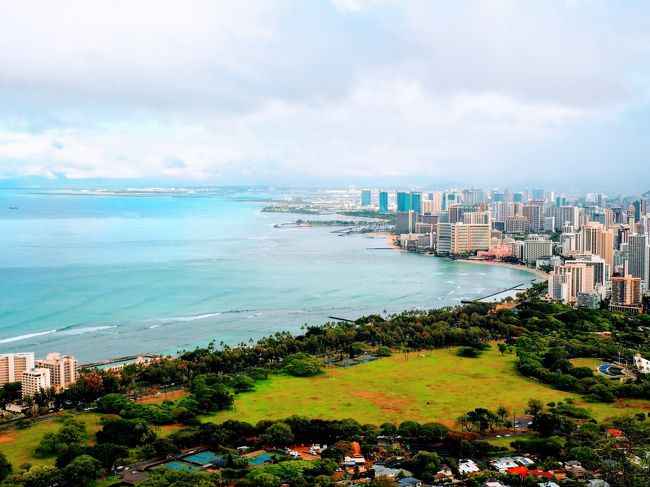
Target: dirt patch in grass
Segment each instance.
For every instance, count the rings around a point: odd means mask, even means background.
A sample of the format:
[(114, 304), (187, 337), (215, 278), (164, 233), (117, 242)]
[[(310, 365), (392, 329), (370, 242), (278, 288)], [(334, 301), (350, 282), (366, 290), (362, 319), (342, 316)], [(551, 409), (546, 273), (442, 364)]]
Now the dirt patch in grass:
[(380, 391), (363, 391), (360, 390), (356, 391), (350, 392), (350, 396), (364, 400), (378, 407), (383, 414), (394, 414), (403, 415), (411, 404), (409, 400), (402, 398), (391, 397)]
[(187, 389), (172, 390), (174, 391), (163, 392), (158, 395), (149, 396), (138, 399), (136, 402), (145, 404), (150, 403), (160, 403), (166, 400), (176, 400), (186, 396), (188, 393)]
[(17, 432), (15, 431), (8, 431), (10, 432), (6, 432), (0, 433), (0, 444), (14, 442), (17, 437)]

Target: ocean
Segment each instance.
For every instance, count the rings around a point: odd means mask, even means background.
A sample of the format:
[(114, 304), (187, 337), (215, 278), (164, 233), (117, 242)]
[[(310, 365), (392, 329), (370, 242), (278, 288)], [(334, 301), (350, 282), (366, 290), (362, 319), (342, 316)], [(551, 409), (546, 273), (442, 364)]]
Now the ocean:
[(210, 343), (235, 345), (285, 330), (298, 333), (304, 324), (323, 324), (331, 316), (354, 319), (362, 315), (459, 304), (462, 299), (473, 299), (532, 280), (531, 273), (503, 267), (475, 265), (398, 251), (374, 249), (386, 245), (386, 237), (362, 235), (338, 236), (331, 227), (273, 227), (277, 224), (320, 217), (291, 214), (261, 212), (267, 198), (282, 198), (281, 192), (238, 189), (195, 193), (148, 192), (144, 193), (16, 189), (0, 191), (0, 353), (34, 351), (39, 357), (51, 351), (74, 355), (81, 363), (139, 353), (174, 353)]

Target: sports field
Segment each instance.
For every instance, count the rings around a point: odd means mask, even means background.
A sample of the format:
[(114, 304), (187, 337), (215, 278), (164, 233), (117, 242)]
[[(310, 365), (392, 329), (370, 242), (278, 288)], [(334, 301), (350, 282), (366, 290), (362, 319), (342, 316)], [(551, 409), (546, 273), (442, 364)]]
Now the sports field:
[(516, 357), (510, 353), (502, 356), (494, 346), (478, 358), (462, 358), (456, 355), (457, 348), (432, 350), (432, 352), (401, 354), (348, 368), (329, 367), (324, 374), (311, 378), (297, 378), (273, 375), (269, 380), (256, 383), (256, 391), (237, 395), (234, 410), (215, 414), (203, 420), (220, 422), (230, 418), (254, 423), (262, 419), (276, 419), (294, 415), (332, 419), (353, 418), (362, 423), (400, 422), (409, 419), (425, 422), (440, 422), (452, 427), (455, 419), (463, 413), (478, 407), (496, 408), (502, 404), (516, 413), (522, 413), (529, 398), (538, 398), (545, 402), (556, 401), (569, 397), (576, 399), (577, 404), (591, 410), (597, 419), (631, 413), (641, 409), (650, 412), (650, 401), (626, 401), (614, 404), (587, 403), (577, 395), (556, 390), (520, 375), (515, 369)]
[[(0, 433), (0, 451), (4, 454), (16, 470), (21, 465), (27, 463), (34, 465), (50, 464), (54, 464), (54, 458), (37, 458), (33, 456), (33, 452), (40, 442), (44, 434), (48, 432), (57, 432), (61, 427), (61, 423), (54, 419), (48, 419), (25, 429), (17, 429)], [(99, 415), (94, 413), (83, 413), (74, 416), (75, 420), (84, 422), (91, 442), (94, 441), (94, 434), (99, 428)]]

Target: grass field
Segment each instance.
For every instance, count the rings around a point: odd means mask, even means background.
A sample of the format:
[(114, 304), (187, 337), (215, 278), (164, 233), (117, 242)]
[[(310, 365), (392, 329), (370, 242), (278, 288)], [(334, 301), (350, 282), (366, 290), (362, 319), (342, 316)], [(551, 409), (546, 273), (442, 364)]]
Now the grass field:
[(494, 346), (479, 358), (461, 358), (456, 355), (456, 349), (441, 349), (425, 354), (401, 354), (345, 369), (329, 367), (323, 375), (311, 378), (297, 378), (273, 375), (269, 380), (257, 383), (256, 391), (237, 395), (234, 410), (219, 413), (203, 419), (220, 422), (230, 418), (254, 423), (260, 420), (287, 417), (294, 414), (320, 418), (353, 418), (363, 423), (399, 422), (409, 419), (425, 422), (439, 422), (452, 426), (455, 419), (463, 413), (478, 407), (496, 408), (501, 404), (521, 414), (529, 398), (539, 398), (545, 402), (556, 401), (572, 396), (579, 405), (589, 408), (597, 419), (650, 409), (650, 401), (624, 401), (614, 404), (587, 403), (577, 395), (556, 390), (520, 375), (515, 369), (516, 356), (507, 354), (503, 357)]
[(593, 370), (599, 365), (604, 364), (601, 360), (594, 358), (576, 358), (570, 360), (571, 364), (577, 367), (587, 367)]
[[(14, 430), (0, 433), (0, 451), (5, 454), (7, 458), (16, 470), (21, 465), (27, 463), (34, 465), (53, 464), (55, 458), (37, 458), (33, 457), (33, 452), (40, 442), (44, 434), (48, 432), (55, 432), (59, 430), (61, 426), (60, 422), (56, 420), (47, 420), (36, 424), (28, 428), (20, 430)], [(84, 422), (90, 438), (90, 443), (94, 442), (94, 433), (99, 429), (98, 420), (100, 415), (93, 413), (83, 413), (74, 416), (75, 419)]]

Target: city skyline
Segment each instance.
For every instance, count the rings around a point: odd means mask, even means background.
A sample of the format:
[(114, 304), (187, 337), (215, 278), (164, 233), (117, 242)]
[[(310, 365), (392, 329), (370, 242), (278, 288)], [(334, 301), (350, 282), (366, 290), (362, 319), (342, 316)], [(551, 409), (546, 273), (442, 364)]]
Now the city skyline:
[[(640, 1), (616, 7), (605, 2), (558, 1), (539, 4), (507, 2), (406, 3), (339, 1), (306, 3), (235, 3), (187, 2), (159, 7), (152, 3), (43, 4), (30, 2), (0, 6), (0, 41), (13, 49), (0, 52), (0, 186), (26, 185), (161, 184), (221, 185), (242, 184), (453, 184), (527, 186), (550, 185), (563, 189), (645, 193), (650, 187), (646, 169), (648, 148), (648, 66), (650, 38), (645, 28), (650, 13)], [(634, 178), (611, 177), (620, 166)]]

